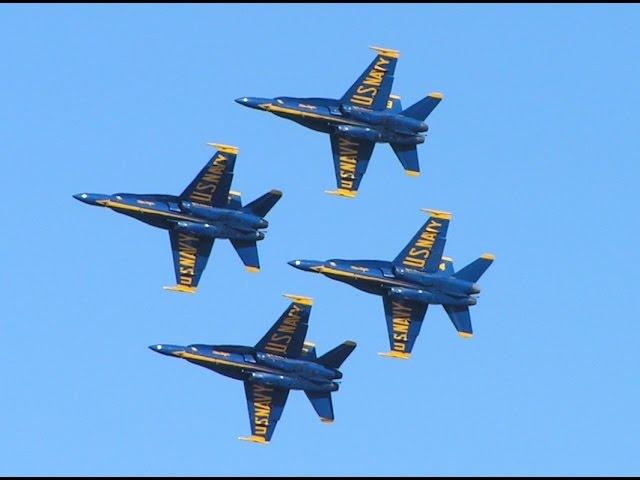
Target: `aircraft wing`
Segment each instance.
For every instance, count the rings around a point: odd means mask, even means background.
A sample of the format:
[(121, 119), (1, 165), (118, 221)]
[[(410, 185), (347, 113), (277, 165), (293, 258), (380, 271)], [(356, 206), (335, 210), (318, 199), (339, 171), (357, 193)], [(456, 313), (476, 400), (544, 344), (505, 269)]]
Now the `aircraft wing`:
[(229, 196), (230, 188), (233, 177), (233, 172), (238, 149), (234, 147), (218, 144), (208, 144), (218, 150), (216, 152), (194, 179), (180, 195), (181, 199), (208, 206), (215, 207), (223, 207), (233, 200), (233, 196)]
[(468, 306), (457, 306), (443, 305), (444, 308), (453, 324), (460, 336), (467, 338), (471, 337), (473, 333), (470, 317), (469, 308)]
[(304, 342), (308, 328), (308, 322), (311, 309), (313, 302), (311, 298), (291, 295), (284, 295), (288, 298), (292, 299), (292, 302), (261, 340), (255, 346), (256, 350), (276, 355), (292, 358), (299, 358), (303, 352)]
[(258, 383), (245, 381), (244, 383), (251, 428), (251, 436), (247, 437), (239, 437), (239, 439), (259, 443), (265, 443), (269, 442), (274, 432), (277, 423), (281, 416), (289, 394), (289, 390), (260, 384)]
[(204, 238), (176, 231), (169, 231), (170, 239), (173, 256), (176, 280), (176, 286), (172, 287), (163, 287), (168, 290), (187, 293), (195, 293), (200, 277), (206, 266), (214, 242), (214, 238)]
[(340, 101), (344, 103), (375, 110), (385, 110), (389, 99), (393, 82), (396, 64), (399, 57), (399, 52), (393, 50), (376, 47), (370, 47), (377, 53), (376, 57), (344, 95)]
[(337, 190), (325, 192), (332, 194), (353, 198), (357, 195), (357, 191), (361, 180), (368, 166), (369, 161), (371, 157), (375, 143), (365, 140), (358, 140), (344, 137), (337, 134), (330, 134), (331, 143), (337, 187)]
[(401, 266), (428, 273), (433, 273), (437, 271), (441, 263), (443, 253), (446, 242), (446, 234), (452, 214), (436, 210), (422, 209), (431, 215), (428, 219), (405, 247), (394, 260), (392, 264)]
[(379, 355), (390, 357), (404, 359), (408, 359), (412, 350), (415, 341), (420, 331), (425, 314), (427, 310), (428, 304), (420, 303), (407, 300), (400, 300), (386, 296), (383, 297), (384, 307), (391, 350), (386, 353), (382, 353)]

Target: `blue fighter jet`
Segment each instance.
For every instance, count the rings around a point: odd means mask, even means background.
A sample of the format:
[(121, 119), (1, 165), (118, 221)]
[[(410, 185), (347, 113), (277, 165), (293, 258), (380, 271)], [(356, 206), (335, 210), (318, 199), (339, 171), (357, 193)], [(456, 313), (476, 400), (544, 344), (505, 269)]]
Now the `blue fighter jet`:
[(346, 341), (317, 359), (314, 343), (305, 342), (312, 302), (312, 298), (285, 294), (292, 302), (263, 338), (254, 347), (230, 345), (190, 345), (186, 347), (160, 344), (149, 346), (151, 350), (169, 356), (178, 357), (233, 379), (242, 380), (244, 384), (252, 435), (238, 439), (260, 443), (269, 443), (282, 413), (290, 390), (303, 390), (323, 423), (333, 423), (334, 416), (331, 393), (339, 389), (337, 380), (342, 378), (342, 374), (338, 369), (356, 347), (356, 342)]
[(218, 150), (195, 178), (179, 196), (168, 195), (119, 193), (112, 195), (85, 193), (77, 194), (73, 197), (87, 204), (106, 207), (149, 224), (169, 231), (177, 285), (164, 289), (186, 293), (195, 293), (200, 277), (205, 269), (215, 238), (229, 239), (249, 272), (258, 272), (260, 267), (256, 242), (265, 238), (265, 233), (260, 230), (269, 227), (265, 216), (282, 196), (280, 190), (272, 190), (243, 207), (240, 194), (230, 190), (238, 147), (218, 144), (208, 144)]
[(330, 135), (337, 186), (337, 190), (328, 193), (351, 198), (355, 197), (376, 143), (389, 143), (409, 176), (416, 176), (420, 174), (416, 145), (423, 143), (428, 127), (425, 120), (443, 98), (443, 94), (435, 92), (406, 109), (402, 109), (400, 97), (390, 94), (399, 51), (376, 47), (370, 47), (378, 54), (357, 80), (340, 99), (283, 97), (269, 98), (241, 97), (235, 101), (251, 108), (267, 111), (296, 122), (304, 126)]
[(408, 360), (421, 327), (429, 303), (443, 305), (454, 326), (462, 337), (471, 337), (473, 333), (468, 306), (477, 304), (476, 295), (481, 291), (476, 282), (493, 262), (494, 255), (486, 253), (460, 271), (455, 272), (451, 258), (443, 257), (446, 234), (451, 217), (450, 213), (435, 210), (423, 209), (431, 215), (412, 239), (393, 261), (331, 259), (325, 262), (309, 260), (295, 260), (288, 263), (292, 266), (305, 271), (320, 273), (330, 278), (349, 284), (365, 292), (382, 296), (391, 350), (379, 355)]

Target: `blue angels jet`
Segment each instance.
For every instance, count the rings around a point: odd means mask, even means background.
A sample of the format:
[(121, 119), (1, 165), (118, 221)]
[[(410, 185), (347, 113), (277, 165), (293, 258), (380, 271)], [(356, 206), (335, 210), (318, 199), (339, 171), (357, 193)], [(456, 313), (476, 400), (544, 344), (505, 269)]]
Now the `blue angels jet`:
[(301, 270), (320, 273), (328, 277), (351, 285), (365, 292), (382, 296), (391, 351), (379, 355), (403, 359), (409, 358), (429, 304), (442, 305), (461, 337), (471, 337), (473, 333), (468, 306), (477, 304), (475, 295), (481, 291), (476, 282), (493, 262), (494, 256), (487, 253), (455, 273), (451, 258), (443, 257), (446, 234), (451, 217), (450, 213), (434, 210), (422, 209), (431, 215), (406, 246), (393, 261), (332, 259), (325, 262), (309, 260), (295, 260), (288, 263)]
[(119, 193), (111, 195), (88, 193), (75, 194), (74, 198), (87, 204), (106, 207), (149, 224), (169, 231), (177, 285), (165, 289), (178, 292), (194, 293), (207, 263), (215, 238), (229, 239), (249, 272), (258, 272), (260, 267), (256, 242), (265, 238), (265, 233), (260, 230), (269, 227), (265, 216), (282, 196), (282, 192), (274, 189), (243, 207), (240, 194), (230, 190), (238, 148), (219, 144), (208, 144), (218, 150), (179, 196), (168, 195)]
[(236, 99), (239, 104), (266, 111), (291, 120), (311, 129), (330, 134), (337, 189), (328, 193), (351, 198), (355, 197), (376, 143), (389, 143), (409, 176), (416, 176), (420, 174), (416, 145), (423, 143), (428, 127), (425, 120), (443, 98), (441, 93), (433, 93), (406, 109), (402, 109), (400, 97), (390, 94), (399, 51), (376, 47), (370, 47), (378, 54), (356, 81), (340, 99), (283, 97), (269, 98), (243, 97)]
[(339, 389), (337, 380), (342, 378), (342, 374), (338, 369), (356, 347), (356, 342), (347, 341), (317, 358), (314, 344), (305, 341), (312, 304), (312, 298), (285, 294), (292, 302), (263, 338), (255, 346), (217, 345), (190, 345), (186, 347), (160, 344), (149, 346), (151, 350), (169, 356), (178, 357), (231, 378), (243, 381), (251, 426), (251, 436), (238, 438), (258, 443), (269, 443), (283, 411), (290, 390), (303, 390), (323, 423), (333, 423), (334, 417), (331, 393)]

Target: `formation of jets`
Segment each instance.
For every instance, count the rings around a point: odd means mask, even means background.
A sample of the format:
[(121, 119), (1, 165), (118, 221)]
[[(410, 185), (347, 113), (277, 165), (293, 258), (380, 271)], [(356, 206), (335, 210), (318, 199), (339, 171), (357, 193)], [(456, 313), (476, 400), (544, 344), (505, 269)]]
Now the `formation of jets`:
[[(283, 195), (275, 188), (243, 207), (240, 193), (231, 190), (235, 162), (239, 152), (237, 147), (210, 143), (217, 151), (180, 195), (118, 193), (111, 195), (84, 193), (73, 195), (76, 199), (90, 205), (103, 206), (169, 232), (177, 285), (165, 289), (182, 293), (195, 293), (216, 238), (230, 240), (248, 272), (260, 270), (257, 242), (264, 239), (268, 222), (265, 217)], [(376, 143), (389, 143), (408, 175), (417, 176), (420, 172), (416, 146), (424, 142), (428, 127), (424, 121), (444, 97), (439, 93), (432, 93), (403, 111), (399, 96), (391, 94), (399, 51), (371, 46), (377, 56), (340, 99), (279, 97), (273, 98), (242, 97), (235, 100), (242, 105), (273, 113), (330, 136), (337, 188), (329, 193), (355, 199)], [(495, 258), (487, 252), (459, 271), (454, 270), (452, 258), (444, 256), (447, 231), (452, 215), (444, 211), (423, 209), (430, 217), (393, 261), (332, 259), (325, 261), (297, 259), (288, 264), (303, 271), (314, 272), (382, 297), (388, 332), (390, 350), (379, 355), (400, 359), (410, 357), (429, 305), (442, 305), (460, 335), (467, 338), (473, 335), (469, 307), (476, 304), (480, 288), (477, 283)], [(323, 423), (331, 423), (334, 419), (331, 392), (338, 391), (341, 365), (356, 347), (356, 342), (347, 341), (317, 358), (314, 344), (305, 341), (313, 299), (309, 297), (286, 294), (292, 302), (263, 338), (254, 346), (196, 344), (185, 346), (158, 344), (148, 347), (157, 353), (183, 359), (244, 383), (252, 435), (240, 439), (260, 443), (269, 443), (291, 390), (303, 390)]]

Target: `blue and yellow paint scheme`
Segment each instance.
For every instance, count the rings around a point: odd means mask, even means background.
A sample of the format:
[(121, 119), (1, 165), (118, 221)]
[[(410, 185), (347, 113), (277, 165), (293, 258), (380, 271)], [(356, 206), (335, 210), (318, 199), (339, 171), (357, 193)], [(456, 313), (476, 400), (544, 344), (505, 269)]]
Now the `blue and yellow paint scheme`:
[(356, 197), (360, 183), (365, 173), (376, 142), (390, 144), (408, 176), (418, 176), (420, 172), (416, 146), (424, 142), (428, 127), (425, 120), (443, 98), (441, 93), (433, 92), (407, 109), (402, 109), (400, 97), (391, 93), (395, 69), (399, 55), (399, 51), (377, 47), (371, 47), (377, 55), (356, 81), (340, 99), (280, 97), (272, 98), (244, 97), (236, 99), (237, 103), (252, 108), (269, 112), (307, 127), (330, 135), (337, 189), (328, 193), (350, 198)]
[(423, 208), (430, 216), (406, 246), (393, 261), (332, 259), (327, 261), (295, 260), (288, 262), (291, 266), (304, 271), (320, 273), (332, 279), (346, 283), (365, 292), (382, 296), (389, 338), (390, 351), (380, 355), (394, 358), (409, 359), (429, 304), (442, 305), (461, 337), (470, 338), (473, 333), (468, 307), (477, 303), (476, 295), (481, 291), (477, 282), (494, 260), (494, 255), (486, 253), (458, 272), (454, 271), (452, 259), (443, 255), (448, 227), (451, 217), (451, 213)]
[(356, 347), (356, 342), (347, 341), (317, 358), (314, 344), (305, 341), (313, 300), (308, 297), (285, 294), (291, 301), (289, 306), (265, 335), (255, 346), (193, 344), (186, 347), (160, 344), (149, 346), (151, 350), (169, 356), (178, 357), (228, 377), (244, 382), (252, 435), (239, 439), (259, 443), (269, 443), (282, 413), (290, 390), (303, 390), (323, 423), (334, 422), (334, 415), (331, 393), (339, 389), (338, 381), (343, 376), (339, 368)]
[(216, 149), (215, 153), (194, 179), (179, 196), (167, 195), (119, 193), (108, 195), (89, 193), (75, 194), (74, 198), (90, 205), (106, 207), (156, 227), (168, 230), (173, 255), (176, 285), (164, 289), (185, 293), (194, 293), (207, 263), (215, 238), (229, 239), (249, 272), (258, 272), (260, 267), (256, 242), (264, 239), (268, 222), (264, 217), (283, 195), (279, 190), (272, 190), (243, 207), (240, 192), (230, 191), (238, 147), (219, 144), (208, 144)]

